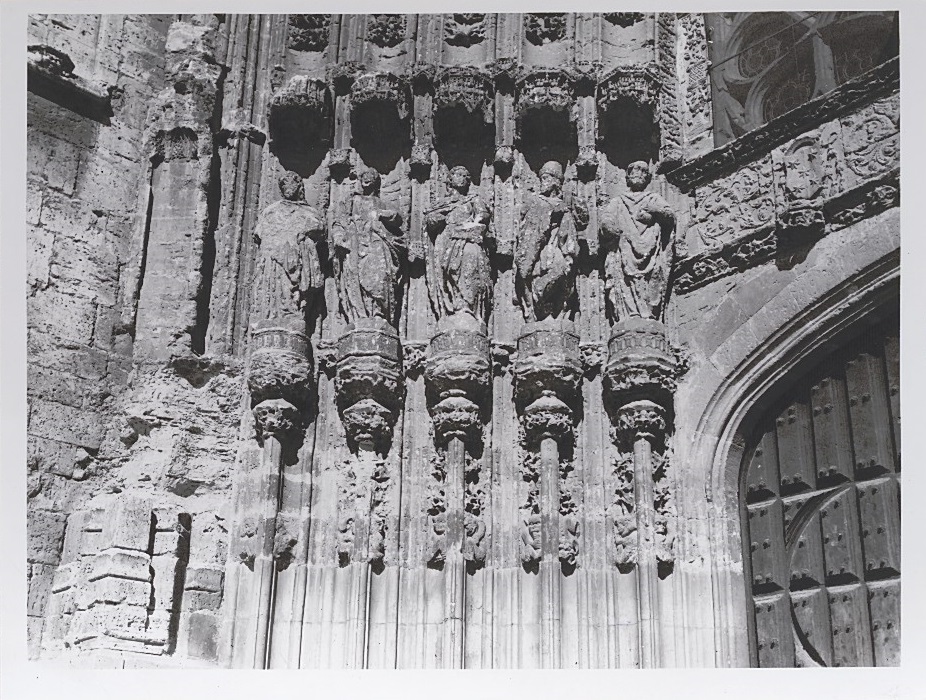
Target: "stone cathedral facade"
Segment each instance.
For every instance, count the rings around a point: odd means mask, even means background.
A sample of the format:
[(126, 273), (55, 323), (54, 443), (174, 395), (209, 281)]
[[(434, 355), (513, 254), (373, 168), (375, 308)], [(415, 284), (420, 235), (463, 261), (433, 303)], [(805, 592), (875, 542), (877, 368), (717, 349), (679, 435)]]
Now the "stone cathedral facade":
[(33, 15), (28, 27), (28, 630), (32, 657), (102, 667), (203, 666), (258, 668), (584, 668), (896, 665), (900, 651), (899, 210), (899, 80), (896, 12), (660, 13), (561, 14), (185, 15)]

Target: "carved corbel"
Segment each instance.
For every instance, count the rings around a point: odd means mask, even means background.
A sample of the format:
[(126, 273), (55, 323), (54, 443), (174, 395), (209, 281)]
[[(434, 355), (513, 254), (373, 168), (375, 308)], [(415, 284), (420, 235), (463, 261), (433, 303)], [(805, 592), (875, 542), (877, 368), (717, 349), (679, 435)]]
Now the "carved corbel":
[(333, 113), (331, 97), (326, 82), (303, 75), (298, 75), (291, 78), (283, 89), (277, 92), (270, 101), (268, 113), (268, 123), (271, 140), (275, 142), (284, 141), (289, 139), (301, 141), (313, 138), (322, 143), (328, 142), (332, 126)]

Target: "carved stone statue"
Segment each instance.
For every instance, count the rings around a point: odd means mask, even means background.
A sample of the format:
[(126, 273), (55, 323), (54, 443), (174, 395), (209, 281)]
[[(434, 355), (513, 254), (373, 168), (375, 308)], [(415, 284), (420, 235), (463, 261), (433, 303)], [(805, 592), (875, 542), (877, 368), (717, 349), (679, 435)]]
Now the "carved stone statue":
[(538, 321), (548, 317), (558, 319), (565, 313), (573, 296), (575, 277), (575, 258), (578, 252), (577, 225), (587, 224), (587, 210), (580, 203), (573, 207), (562, 198), (563, 168), (557, 161), (549, 161), (540, 169), (540, 189), (538, 193), (528, 193), (521, 209), (519, 236), (515, 253), (516, 289), (526, 321)]
[(278, 181), (283, 198), (267, 207), (260, 216), (253, 235), (259, 247), (252, 288), (251, 323), (299, 319), (305, 319), (305, 311), (315, 292), (324, 285), (316, 244), (325, 232), (324, 215), (305, 201), (303, 181), (297, 173), (287, 172)]
[(451, 193), (426, 214), (426, 229), (434, 239), (434, 256), (429, 268), (429, 289), (432, 305), (439, 319), (460, 312), (467, 312), (482, 323), (487, 320), (490, 303), (492, 286), (490, 262), (487, 250), (487, 232), (491, 216), (489, 208), (478, 194), (470, 193), (471, 177), (466, 167), (456, 166), (450, 172)]
[(360, 318), (382, 318), (391, 325), (395, 325), (401, 286), (400, 263), (407, 245), (402, 230), (402, 217), (396, 207), (380, 198), (380, 176), (374, 169), (366, 169), (359, 176), (360, 191), (347, 200), (340, 202), (333, 213), (331, 228), (332, 252), (340, 306), (348, 322), (354, 323)]
[(638, 160), (627, 167), (626, 182), (629, 190), (614, 197), (601, 213), (600, 225), (603, 241), (607, 250), (605, 264), (606, 286), (618, 322), (634, 316), (663, 322), (668, 292), (668, 282), (674, 255), (674, 238), (676, 218), (667, 201), (656, 193), (645, 191), (652, 178), (648, 165)]

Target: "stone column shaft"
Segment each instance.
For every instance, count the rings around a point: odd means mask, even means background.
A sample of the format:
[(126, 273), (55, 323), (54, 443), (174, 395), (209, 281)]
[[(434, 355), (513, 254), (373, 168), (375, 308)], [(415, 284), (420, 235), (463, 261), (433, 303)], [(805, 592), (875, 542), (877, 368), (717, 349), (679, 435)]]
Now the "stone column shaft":
[(446, 494), (448, 507), (447, 519), (445, 574), (445, 604), (447, 612), (447, 622), (444, 629), (443, 660), (443, 668), (459, 669), (463, 667), (465, 631), (465, 591), (466, 583), (465, 564), (462, 549), (465, 534), (464, 523), (465, 444), (460, 437), (451, 437), (447, 449)]
[(561, 640), (561, 602), (560, 597), (561, 569), (559, 560), (560, 520), (559, 516), (560, 500), (560, 461), (559, 448), (555, 438), (547, 436), (540, 441), (540, 490), (542, 559), (540, 563), (541, 589), (541, 668), (559, 668)]

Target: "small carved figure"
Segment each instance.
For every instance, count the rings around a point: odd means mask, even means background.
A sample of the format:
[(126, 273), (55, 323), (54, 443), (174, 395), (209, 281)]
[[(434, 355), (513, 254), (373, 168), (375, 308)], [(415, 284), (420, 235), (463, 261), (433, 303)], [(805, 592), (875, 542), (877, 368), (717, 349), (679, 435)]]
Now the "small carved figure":
[(304, 186), (300, 175), (288, 171), (279, 179), (279, 189), (284, 198), (263, 209), (253, 234), (259, 247), (252, 288), (251, 321), (257, 323), (270, 320), (305, 319), (305, 313), (317, 290), (324, 284), (316, 243), (325, 232), (324, 218), (320, 211), (305, 201)]
[(483, 322), (487, 320), (492, 285), (490, 264), (487, 248), (487, 233), (491, 216), (489, 208), (478, 194), (470, 193), (471, 177), (465, 166), (456, 166), (450, 172), (451, 193), (426, 214), (426, 229), (434, 239), (434, 255), (429, 267), (429, 289), (432, 305), (439, 319), (463, 311)]
[(394, 205), (384, 201), (379, 196), (381, 180), (379, 175), (374, 169), (366, 169), (359, 176), (360, 191), (347, 200), (340, 202), (333, 213), (331, 228), (332, 253), (340, 306), (347, 321), (353, 323), (359, 318), (379, 317), (395, 325), (401, 286), (400, 266), (406, 243), (401, 227), (403, 218)]
[(465, 536), (463, 544), (463, 554), (465, 560), (480, 563), (484, 563), (486, 556), (486, 548), (483, 543), (486, 535), (486, 526), (482, 518), (467, 513), (465, 519), (464, 527), (465, 531)]
[(603, 241), (607, 248), (605, 264), (606, 286), (613, 309), (618, 321), (634, 316), (662, 321), (668, 294), (668, 282), (674, 255), (674, 238), (676, 218), (667, 201), (656, 193), (645, 191), (653, 178), (646, 162), (638, 161), (628, 165), (626, 180), (629, 190), (614, 197), (601, 213), (601, 229)]
[(521, 209), (519, 236), (515, 255), (516, 289), (525, 318), (528, 322), (541, 320), (547, 317), (559, 318), (566, 312), (574, 292), (575, 274), (575, 259), (578, 252), (577, 227), (587, 223), (588, 212), (583, 203), (570, 203), (562, 197), (563, 168), (557, 161), (549, 161), (540, 169), (540, 192), (527, 194)]
[(541, 555), (541, 518), (539, 513), (531, 512), (522, 519), (520, 530), (520, 556), (522, 563), (529, 563), (540, 559)]

